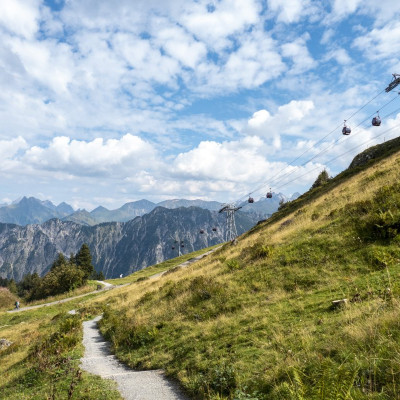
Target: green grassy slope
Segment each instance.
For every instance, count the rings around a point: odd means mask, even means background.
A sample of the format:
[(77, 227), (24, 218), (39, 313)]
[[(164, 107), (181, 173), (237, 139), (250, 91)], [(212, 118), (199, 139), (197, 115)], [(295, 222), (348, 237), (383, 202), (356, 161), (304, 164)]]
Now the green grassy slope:
[(8, 347), (0, 347), (0, 398), (10, 400), (76, 399), (99, 400), (117, 400), (121, 399), (114, 383), (89, 374), (80, 370), (79, 365), (83, 352), (81, 323), (83, 318), (91, 316), (84, 313), (80, 315), (68, 315), (66, 311), (83, 306), (80, 299), (63, 304), (59, 304), (35, 310), (16, 313), (0, 313), (0, 338), (4, 338), (13, 344)]
[[(118, 291), (118, 295), (110, 293), (101, 296), (107, 304), (101, 329), (111, 341), (119, 357), (136, 368), (162, 368), (180, 381), (193, 399), (400, 399), (400, 262), (399, 258), (400, 228), (400, 154), (396, 153), (343, 173), (325, 186), (312, 191), (286, 206), (271, 219), (240, 238), (236, 246), (226, 245), (205, 260), (156, 280), (136, 282)], [(346, 306), (333, 309), (332, 300), (348, 299)]]
[(212, 246), (195, 251), (191, 253), (185, 254), (175, 258), (166, 260), (162, 262), (145, 268), (141, 270), (135, 272), (123, 278), (109, 279), (106, 281), (115, 285), (130, 283), (143, 280), (161, 272), (167, 271), (174, 268), (180, 264), (184, 263), (184, 262), (203, 254), (221, 245), (219, 244)]

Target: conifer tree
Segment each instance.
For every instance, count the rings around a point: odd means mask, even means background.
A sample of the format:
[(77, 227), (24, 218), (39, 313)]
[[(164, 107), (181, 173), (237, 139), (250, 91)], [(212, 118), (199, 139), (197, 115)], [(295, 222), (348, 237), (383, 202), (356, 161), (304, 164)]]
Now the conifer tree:
[(60, 252), (57, 257), (55, 261), (53, 263), (51, 267), (51, 270), (54, 270), (56, 268), (66, 264), (67, 262), (67, 261), (64, 255)]
[(324, 169), (318, 176), (311, 188), (313, 189), (317, 187), (321, 186), (325, 184), (331, 179), (329, 176), (328, 172)]
[(94, 268), (92, 264), (92, 259), (89, 247), (86, 243), (84, 243), (81, 248), (78, 252), (75, 257), (76, 264), (80, 269), (84, 271), (85, 275), (85, 279), (88, 279), (90, 275), (94, 272)]

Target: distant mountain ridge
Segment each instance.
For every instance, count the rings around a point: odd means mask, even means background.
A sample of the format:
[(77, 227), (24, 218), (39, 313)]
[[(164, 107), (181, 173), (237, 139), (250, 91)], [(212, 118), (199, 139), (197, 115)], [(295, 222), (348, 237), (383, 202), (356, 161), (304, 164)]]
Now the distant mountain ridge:
[[(144, 199), (127, 203), (117, 209), (110, 210), (102, 206), (100, 206), (90, 212), (84, 209), (74, 210), (71, 206), (64, 202), (56, 206), (49, 200), (42, 201), (32, 197), (24, 197), (10, 205), (0, 206), (0, 222), (5, 223), (12, 223), (23, 226), (31, 224), (40, 224), (53, 218), (74, 222), (82, 225), (91, 226), (107, 222), (126, 222), (135, 218), (149, 213), (157, 207), (161, 206), (170, 209), (174, 209), (182, 207), (198, 207), (212, 211), (218, 211), (221, 207), (223, 203), (215, 201), (176, 199), (162, 201), (158, 203), (154, 203)], [(250, 205), (246, 200), (242, 205), (242, 211), (256, 214), (259, 219), (266, 218), (278, 209), (280, 201), (294, 200), (300, 194), (295, 194), (289, 199), (281, 193), (277, 194), (274, 193), (272, 199), (262, 198)]]
[(0, 221), (6, 223), (12, 223), (24, 226), (30, 224), (40, 223), (53, 218), (62, 218), (74, 212), (73, 208), (69, 205), (63, 202), (56, 206), (51, 202), (47, 200), (43, 201), (37, 199), (33, 197), (23, 197), (19, 202), (0, 207)]
[[(85, 226), (73, 222), (52, 219), (44, 223), (25, 226), (0, 223), (0, 276), (19, 280), (27, 273), (37, 272), (43, 276), (60, 251), (67, 256), (78, 251), (83, 243), (88, 243), (96, 270), (102, 271), (107, 278), (116, 277), (120, 274), (127, 274), (145, 267), (177, 256), (176, 240), (183, 241), (182, 253), (188, 253), (206, 247), (223, 242), (225, 238), (226, 221), (224, 215), (197, 207), (169, 209), (161, 207), (157, 207), (150, 212), (127, 222), (111, 222), (90, 226)], [(239, 235), (251, 228), (257, 221), (254, 215), (238, 212), (236, 216), (237, 228)]]

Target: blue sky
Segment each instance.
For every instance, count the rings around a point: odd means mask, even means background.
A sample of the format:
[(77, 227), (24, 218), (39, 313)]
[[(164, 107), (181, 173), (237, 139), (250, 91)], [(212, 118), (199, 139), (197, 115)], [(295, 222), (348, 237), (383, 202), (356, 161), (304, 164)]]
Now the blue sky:
[[(346, 168), (354, 155), (369, 146), (400, 135), (400, 98), (396, 91), (381, 94), (349, 120), (348, 125), (356, 128), (348, 138), (341, 135), (342, 122), (383, 90), (391, 80), (391, 73), (400, 72), (400, 2), (393, 0), (339, 0), (323, 1), (301, 0), (141, 0), (112, 2), (108, 0), (1, 0), (0, 5), (0, 163), (1, 203), (7, 203), (26, 194), (55, 202), (66, 201), (75, 207), (91, 209), (99, 205), (115, 209), (126, 202), (145, 198), (155, 201), (171, 198), (198, 198), (231, 202), (253, 191), (255, 199), (264, 196), (267, 189), (288, 194), (308, 189), (320, 171), (325, 168), (333, 175)], [(382, 127), (370, 128), (370, 116), (381, 107)]]

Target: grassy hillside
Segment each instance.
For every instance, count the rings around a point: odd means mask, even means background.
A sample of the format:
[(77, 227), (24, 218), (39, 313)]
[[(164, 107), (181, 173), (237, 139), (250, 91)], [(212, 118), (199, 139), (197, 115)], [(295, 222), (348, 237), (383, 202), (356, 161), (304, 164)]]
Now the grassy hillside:
[(68, 303), (51, 306), (35, 310), (9, 314), (0, 312), (0, 338), (8, 339), (10, 346), (0, 346), (0, 398), (11, 400), (75, 399), (98, 400), (117, 400), (121, 399), (114, 383), (110, 381), (104, 381), (79, 369), (79, 360), (83, 354), (81, 321), (88, 315), (68, 315), (66, 311), (82, 306), (79, 299)]
[[(193, 399), (400, 399), (400, 262), (399, 258), (400, 230), (400, 153), (344, 172), (325, 186), (313, 190), (285, 207), (271, 219), (240, 238), (236, 246), (226, 245), (212, 255), (190, 267), (153, 280), (141, 280), (117, 291), (101, 294), (91, 306), (105, 309), (102, 330), (111, 341), (119, 357), (135, 368), (162, 368), (181, 382)], [(344, 305), (333, 309), (332, 300), (348, 299)]]

